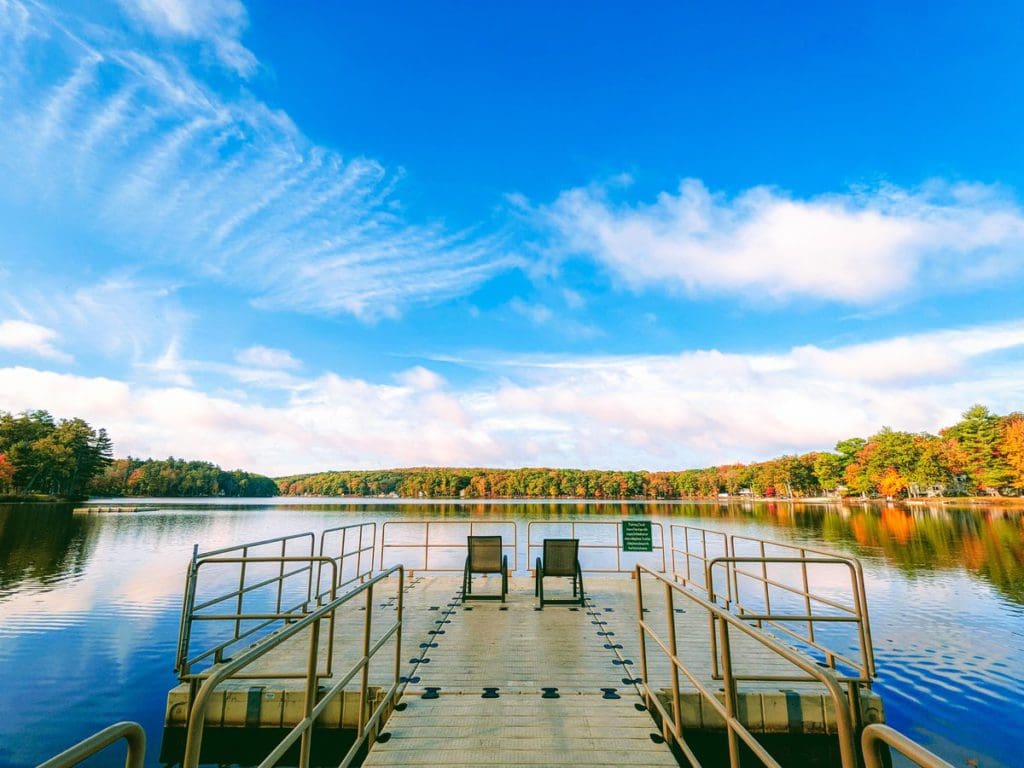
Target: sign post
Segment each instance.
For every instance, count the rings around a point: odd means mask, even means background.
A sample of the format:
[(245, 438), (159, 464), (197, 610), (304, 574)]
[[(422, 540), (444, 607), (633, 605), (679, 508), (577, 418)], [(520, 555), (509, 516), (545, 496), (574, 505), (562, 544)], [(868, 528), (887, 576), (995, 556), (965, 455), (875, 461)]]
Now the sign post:
[(640, 520), (622, 520), (622, 548), (624, 552), (653, 552), (652, 525), (650, 521)]

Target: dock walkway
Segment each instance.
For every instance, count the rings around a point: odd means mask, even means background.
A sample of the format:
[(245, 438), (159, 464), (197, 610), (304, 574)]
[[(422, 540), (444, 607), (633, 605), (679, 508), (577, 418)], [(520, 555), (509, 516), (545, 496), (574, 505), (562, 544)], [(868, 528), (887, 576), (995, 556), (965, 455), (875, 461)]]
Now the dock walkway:
[[(471, 600), (461, 604), (456, 578), (428, 577), (414, 580), (407, 594), (406, 614), (426, 611), (435, 615), (439, 633), (428, 635), (410, 674), (410, 683), (403, 698), (404, 708), (394, 713), (364, 762), (364, 766), (437, 765), (623, 765), (677, 766), (632, 683), (625, 682), (621, 655), (607, 636), (606, 613), (590, 598), (586, 607), (549, 606), (539, 612), (529, 579), (513, 577), (507, 602)], [(447, 600), (433, 611), (414, 597), (448, 587)]]

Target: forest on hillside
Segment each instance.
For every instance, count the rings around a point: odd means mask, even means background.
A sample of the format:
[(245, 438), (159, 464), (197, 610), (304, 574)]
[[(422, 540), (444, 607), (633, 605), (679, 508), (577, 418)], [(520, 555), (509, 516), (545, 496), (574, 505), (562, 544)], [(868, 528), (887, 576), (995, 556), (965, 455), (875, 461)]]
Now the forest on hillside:
[(510, 469), (464, 468), (420, 468), (359, 471), (336, 471), (277, 478), (280, 492), (285, 495), (370, 496), (394, 494), (401, 497), (663, 499), (748, 495), (770, 497), (805, 497), (826, 495), (903, 497), (908, 496), (966, 496), (979, 494), (1012, 496), (1024, 494), (1024, 412), (999, 416), (980, 404), (966, 411), (960, 421), (936, 434), (895, 431), (887, 427), (867, 438), (855, 437), (838, 442), (833, 450), (782, 456), (763, 462), (661, 472), (532, 468)]

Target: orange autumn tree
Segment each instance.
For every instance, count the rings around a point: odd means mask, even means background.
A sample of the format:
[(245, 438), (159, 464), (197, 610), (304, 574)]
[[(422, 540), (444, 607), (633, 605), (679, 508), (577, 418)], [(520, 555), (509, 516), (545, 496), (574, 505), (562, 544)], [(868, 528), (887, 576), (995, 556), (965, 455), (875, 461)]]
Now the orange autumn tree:
[(5, 454), (0, 453), (0, 492), (9, 492), (12, 488), (15, 471), (15, 467)]
[(877, 487), (880, 493), (888, 497), (894, 497), (902, 493), (908, 486), (907, 480), (894, 468), (891, 467), (884, 470), (880, 475), (876, 476), (875, 481)]
[(1006, 424), (1000, 446), (1002, 452), (1012, 472), (1012, 485), (1017, 488), (1024, 488), (1024, 415), (1013, 415)]

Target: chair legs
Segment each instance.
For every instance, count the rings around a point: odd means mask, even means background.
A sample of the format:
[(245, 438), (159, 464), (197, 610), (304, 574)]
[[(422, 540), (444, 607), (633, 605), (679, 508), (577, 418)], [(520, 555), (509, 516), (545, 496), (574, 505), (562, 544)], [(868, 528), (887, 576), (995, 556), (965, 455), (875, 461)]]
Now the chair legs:
[(478, 595), (472, 595), (472, 573), (469, 567), (469, 561), (467, 560), (464, 570), (462, 592), (462, 602), (471, 597), (478, 600), (491, 599), (500, 599), (504, 604), (508, 590), (508, 571), (507, 556), (504, 556), (502, 561), (500, 593), (499, 595), (488, 594)]
[(576, 573), (571, 577), (573, 596), (572, 600), (560, 599), (545, 600), (543, 583), (544, 573), (541, 560), (539, 557), (536, 562), (535, 579), (535, 595), (538, 599), (541, 611), (546, 603), (551, 604), (585, 605), (582, 571), (578, 561), (576, 565)]

